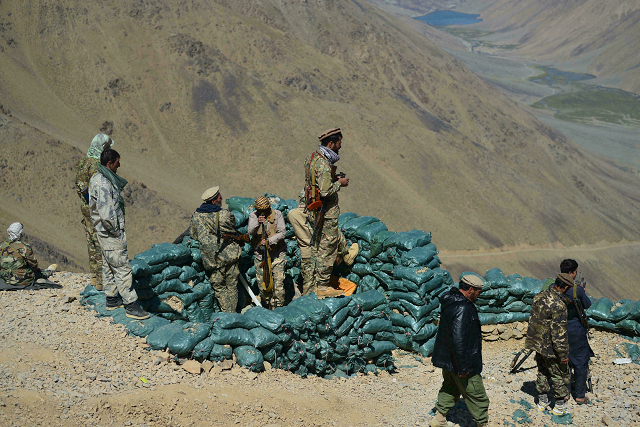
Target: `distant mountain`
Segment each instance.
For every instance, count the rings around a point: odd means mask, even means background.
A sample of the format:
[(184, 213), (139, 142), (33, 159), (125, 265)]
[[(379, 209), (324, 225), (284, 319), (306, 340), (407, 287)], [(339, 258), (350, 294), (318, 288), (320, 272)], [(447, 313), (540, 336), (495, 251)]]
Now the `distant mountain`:
[(393, 230), (421, 228), (434, 233), (434, 241), (444, 249), (469, 249), (521, 244), (582, 243), (638, 239), (639, 178), (591, 155), (535, 119), (407, 25), (363, 1), (198, 0), (190, 1), (29, 1), (6, 0), (0, 3), (0, 101), (12, 116), (0, 115), (0, 163), (0, 188), (2, 225), (22, 218), (33, 236), (69, 255), (76, 264), (87, 265), (78, 202), (72, 188), (73, 166), (105, 121), (112, 122), (115, 147), (122, 155), (121, 174), (131, 182), (133, 208), (127, 211), (132, 254), (160, 241), (171, 240), (185, 228), (204, 188), (220, 184), (223, 197), (238, 195), (253, 197), (268, 192), (295, 199), (303, 186), (303, 159), (318, 145), (316, 136), (328, 127), (341, 126), (345, 135), (339, 166), (352, 180), (340, 194), (342, 210), (381, 217)]

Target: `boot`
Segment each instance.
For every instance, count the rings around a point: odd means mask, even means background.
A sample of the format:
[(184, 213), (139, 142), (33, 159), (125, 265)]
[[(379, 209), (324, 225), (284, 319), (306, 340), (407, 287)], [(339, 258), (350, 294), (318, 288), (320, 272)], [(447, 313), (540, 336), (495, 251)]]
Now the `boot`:
[(435, 416), (431, 419), (429, 426), (432, 427), (447, 427), (447, 423), (446, 416), (436, 410)]
[(132, 303), (125, 305), (126, 317), (141, 320), (148, 319), (150, 316), (150, 314), (141, 308), (137, 300)]
[(122, 299), (120, 295), (117, 295), (113, 297), (106, 297), (106, 310), (110, 311), (123, 307), (123, 303)]
[(551, 410), (550, 405), (549, 407), (549, 402), (547, 394), (539, 394), (537, 400), (536, 405), (537, 409), (543, 412), (546, 410)]
[(97, 282), (97, 278), (94, 276), (92, 276), (91, 279), (91, 285), (95, 287), (97, 291), (102, 291), (103, 289), (102, 283), (98, 284)]
[(357, 243), (353, 243), (349, 249), (348, 253), (343, 256), (343, 261), (344, 259), (345, 264), (349, 265), (349, 266), (353, 264), (359, 252), (359, 246)]
[(566, 401), (562, 399), (558, 399), (560, 400), (556, 400), (556, 403), (552, 411), (552, 414), (559, 416), (561, 416), (569, 413), (567, 406)]

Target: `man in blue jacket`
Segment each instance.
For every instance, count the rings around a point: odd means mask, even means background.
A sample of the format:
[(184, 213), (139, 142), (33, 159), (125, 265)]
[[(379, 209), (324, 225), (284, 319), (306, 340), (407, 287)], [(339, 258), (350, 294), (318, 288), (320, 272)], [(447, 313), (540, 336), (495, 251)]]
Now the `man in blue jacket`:
[(432, 360), (434, 366), (442, 368), (443, 382), (437, 398), (435, 417), (430, 422), (431, 427), (447, 427), (446, 414), (463, 395), (466, 405), (478, 426), (482, 427), (488, 425), (488, 415), (489, 399), (485, 391), (481, 375), (482, 369), (482, 339), (481, 326), (477, 310), (474, 304), (483, 289), (484, 282), (480, 277), (473, 275), (466, 275), (461, 278), (459, 288), (452, 288), (440, 296), (441, 310), (440, 320)]

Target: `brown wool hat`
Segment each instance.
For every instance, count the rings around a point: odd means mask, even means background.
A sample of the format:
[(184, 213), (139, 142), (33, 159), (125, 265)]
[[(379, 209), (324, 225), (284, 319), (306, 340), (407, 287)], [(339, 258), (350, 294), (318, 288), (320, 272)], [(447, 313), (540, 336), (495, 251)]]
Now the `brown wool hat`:
[(478, 289), (482, 289), (484, 286), (484, 282), (480, 277), (470, 274), (462, 277), (460, 280), (466, 284), (473, 287)]
[(342, 132), (340, 128), (330, 128), (325, 131), (320, 135), (318, 137), (320, 141), (328, 137)]
[(219, 192), (219, 186), (215, 186), (208, 189), (202, 194), (201, 199), (205, 202), (206, 202), (210, 201), (218, 196)]
[(269, 199), (264, 196), (260, 196), (256, 198), (254, 202), (254, 206), (256, 210), (264, 210), (270, 208), (271, 206)]
[(575, 283), (574, 284), (574, 279), (567, 273), (560, 273), (559, 275), (558, 273), (557, 279), (558, 279), (568, 286), (573, 287)]

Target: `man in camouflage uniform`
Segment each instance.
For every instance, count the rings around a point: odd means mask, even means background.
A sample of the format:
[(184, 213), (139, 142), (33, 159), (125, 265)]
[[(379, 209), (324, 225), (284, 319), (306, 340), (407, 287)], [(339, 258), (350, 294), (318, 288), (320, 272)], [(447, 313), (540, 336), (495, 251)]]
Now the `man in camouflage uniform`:
[(0, 246), (0, 278), (7, 286), (2, 286), (0, 289), (8, 290), (15, 289), (23, 289), (32, 286), (37, 279), (50, 277), (51, 272), (47, 270), (41, 271), (38, 267), (38, 263), (34, 256), (32, 249), (27, 243), (21, 241), (24, 228), (21, 223), (17, 222), (10, 225), (7, 231), (9, 236)]
[(104, 293), (106, 297), (106, 310), (114, 310), (124, 305), (127, 317), (142, 320), (151, 316), (139, 306), (137, 294), (132, 285), (132, 269), (128, 259), (127, 242), (125, 230), (125, 206), (121, 191), (128, 182), (116, 173), (120, 165), (120, 156), (114, 149), (106, 149), (101, 153), (98, 171), (91, 179), (89, 185), (89, 206), (93, 227), (95, 228), (102, 253), (102, 272)]
[(350, 180), (345, 177), (337, 178), (335, 172), (335, 164), (340, 158), (338, 154), (342, 144), (342, 134), (340, 128), (334, 128), (326, 131), (319, 136), (320, 144), (317, 150), (310, 154), (305, 161), (305, 187), (313, 193), (317, 188), (322, 204), (322, 208), (309, 211), (309, 221), (314, 223), (320, 211), (324, 212), (324, 223), (314, 241), (310, 243), (311, 251), (311, 265), (313, 273), (309, 284), (304, 290), (304, 294), (326, 290), (330, 279), (333, 266), (338, 254), (339, 237), (338, 222), (340, 211), (338, 200), (338, 193), (340, 188), (348, 186)]
[(548, 393), (550, 389), (550, 382), (553, 387), (556, 403), (552, 413), (558, 415), (566, 414), (565, 403), (568, 398), (568, 387), (570, 376), (568, 364), (569, 356), (569, 342), (567, 330), (567, 305), (571, 300), (563, 293), (573, 286), (573, 279), (567, 274), (561, 273), (550, 288), (539, 293), (533, 298), (525, 348), (536, 352), (535, 358), (538, 369), (538, 373), (536, 381), (536, 389), (538, 393), (537, 408), (542, 411), (549, 408)]
[[(263, 307), (273, 309), (283, 306), (285, 300), (284, 277), (284, 271), (286, 259), (286, 245), (284, 240), (286, 232), (285, 222), (281, 211), (271, 208), (269, 200), (264, 195), (255, 199), (254, 206), (256, 210), (251, 212), (249, 216), (247, 233), (252, 236), (252, 245), (254, 249), (254, 263), (258, 285), (260, 287), (261, 301)], [(270, 261), (270, 269), (273, 280), (273, 287), (269, 292), (265, 287), (269, 287), (270, 283), (269, 278), (263, 278), (263, 262), (269, 265), (263, 254), (266, 244), (268, 248)], [(266, 230), (266, 241), (263, 232), (263, 225)]]
[[(300, 201), (297, 208), (290, 210), (287, 218), (290, 224), (292, 225), (301, 255), (301, 273), (303, 281), (303, 290), (302, 295), (306, 295), (314, 291), (313, 286), (313, 266), (311, 258), (311, 252), (310, 242), (313, 231), (313, 225), (309, 221), (309, 215), (306, 209), (304, 199), (304, 191), (300, 196)], [(347, 265), (352, 265), (359, 250), (359, 245), (356, 243), (349, 245), (341, 230), (338, 228), (338, 256), (336, 263), (342, 258)]]
[(199, 241), (205, 270), (211, 275), (209, 279), (220, 307), (225, 312), (235, 312), (238, 304), (238, 294), (237, 283), (239, 272), (238, 263), (242, 249), (235, 241), (222, 239), (222, 234), (238, 234), (234, 215), (228, 210), (222, 208), (222, 197), (218, 186), (205, 190), (202, 196), (203, 203), (192, 216), (189, 235), (194, 239)]
[(79, 160), (76, 164), (76, 176), (75, 185), (76, 191), (81, 201), (81, 210), (83, 217), (82, 223), (84, 227), (88, 250), (91, 279), (92, 284), (98, 290), (102, 290), (102, 255), (96, 232), (92, 224), (89, 208), (89, 197), (88, 193), (89, 183), (92, 177), (98, 172), (98, 168), (100, 164), (100, 155), (105, 148), (112, 148), (113, 142), (109, 136), (104, 134), (97, 134), (92, 141), (86, 157)]

